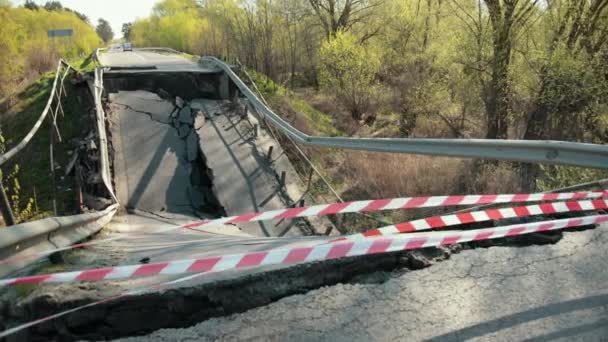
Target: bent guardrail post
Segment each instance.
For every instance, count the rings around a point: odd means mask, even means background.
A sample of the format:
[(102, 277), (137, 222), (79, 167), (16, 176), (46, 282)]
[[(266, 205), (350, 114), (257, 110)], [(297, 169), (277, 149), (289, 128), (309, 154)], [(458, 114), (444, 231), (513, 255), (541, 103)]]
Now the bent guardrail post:
[(214, 57), (201, 57), (201, 62), (208, 62), (217, 66), (225, 72), (261, 115), (286, 134), (301, 144), (355, 150), (417, 154), (454, 157), (479, 158), (537, 163), (544, 163), (608, 169), (608, 146), (592, 144), (560, 141), (516, 140), (458, 139), (395, 138), (354, 138), (310, 136), (298, 130), (268, 108), (243, 82), (226, 63)]
[(2, 177), (0, 177), (0, 209), (6, 226), (11, 226), (15, 224), (15, 220), (13, 212), (11, 208), (10, 203), (3, 184)]
[(99, 138), (100, 148), (100, 172), (102, 180), (114, 203), (118, 203), (118, 199), (112, 187), (110, 166), (109, 165), (108, 145), (107, 138), (105, 120), (105, 115), (101, 101), (103, 90), (103, 68), (95, 68), (94, 91), (94, 97), (96, 117), (96, 124)]

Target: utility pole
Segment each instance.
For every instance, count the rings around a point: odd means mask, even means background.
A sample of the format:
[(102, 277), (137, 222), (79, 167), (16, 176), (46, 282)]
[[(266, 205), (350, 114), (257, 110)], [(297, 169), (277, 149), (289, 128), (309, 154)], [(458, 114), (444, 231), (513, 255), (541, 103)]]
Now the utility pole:
[(0, 177), (0, 209), (5, 222), (6, 226), (11, 226), (15, 224), (15, 220), (10, 204), (9, 200), (7, 195), (2, 181), (2, 177)]

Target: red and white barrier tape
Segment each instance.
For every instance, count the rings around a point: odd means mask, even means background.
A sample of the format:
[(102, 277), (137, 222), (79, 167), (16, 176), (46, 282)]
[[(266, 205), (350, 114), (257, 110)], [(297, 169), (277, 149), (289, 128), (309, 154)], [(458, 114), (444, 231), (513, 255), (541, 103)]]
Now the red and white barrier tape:
[[(599, 191), (556, 193), (513, 194), (493, 195), (472, 195), (440, 196), (410, 197), (360, 201), (318, 205), (307, 207), (288, 208), (262, 212), (254, 212), (241, 215), (189, 223), (179, 226), (173, 226), (153, 232), (156, 233), (163, 233), (184, 228), (197, 228), (205, 225), (216, 224), (229, 224), (279, 219), (288, 219), (298, 217), (305, 217), (360, 212), (368, 212), (388, 210), (468, 205), (533, 202), (608, 197), (608, 191), (600, 190)], [(122, 239), (129, 239), (141, 237), (146, 235), (123, 235), (115, 237), (80, 243), (75, 245), (8, 258), (0, 261), (0, 265), (16, 260), (31, 259), (47, 256), (54, 253), (76, 248), (92, 246)], [(395, 230), (388, 225), (386, 231)]]
[(161, 275), (169, 275), (205, 272), (219, 272), (228, 270), (280, 264), (284, 265), (334, 259), (344, 257), (366, 255), (447, 245), (471, 241), (478, 241), (525, 234), (608, 222), (608, 215), (595, 215), (585, 217), (529, 223), (490, 228), (455, 232), (430, 232), (413, 235), (408, 234), (374, 237), (351, 241), (341, 241), (331, 244), (323, 244), (307, 247), (280, 248), (268, 250), (195, 259), (180, 260), (155, 263), (111, 267), (78, 271), (31, 276), (0, 280), (0, 286), (9, 286), (25, 284), (56, 283), (64, 283), (84, 281), (112, 280)]
[(576, 212), (584, 211), (608, 209), (608, 199), (575, 201), (544, 203), (532, 205), (507, 208), (491, 209), (437, 216), (387, 226), (360, 233), (337, 238), (332, 241), (340, 241), (349, 239), (358, 239), (375, 236), (389, 235), (403, 233), (408, 233), (418, 231), (443, 228), (457, 225), (505, 219), (526, 217), (538, 215), (548, 215), (557, 213)]
[(468, 205), (479, 205), (505, 203), (554, 201), (591, 198), (599, 198), (608, 196), (608, 191), (590, 191), (588, 192), (554, 193), (514, 194), (490, 195), (469, 195), (410, 197), (386, 199), (357, 201), (329, 204), (316, 205), (308, 207), (300, 207), (281, 209), (263, 212), (254, 212), (241, 215), (190, 223), (180, 227), (187, 228), (195, 228), (210, 224), (230, 224), (281, 219), (289, 219), (299, 217), (321, 216), (333, 214), (355, 213), (368, 212), (434, 207), (442, 207)]

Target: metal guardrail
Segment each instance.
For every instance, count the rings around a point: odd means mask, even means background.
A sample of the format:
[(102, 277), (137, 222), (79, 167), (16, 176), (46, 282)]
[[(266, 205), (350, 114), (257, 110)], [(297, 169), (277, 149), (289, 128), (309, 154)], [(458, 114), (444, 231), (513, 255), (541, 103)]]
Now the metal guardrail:
[[(0, 156), (0, 165), (2, 165), (26, 147), (33, 137), (37, 132), (51, 109), (52, 104), (56, 98), (56, 94), (59, 81), (61, 79), (60, 87), (63, 87), (63, 82), (70, 69), (76, 71), (71, 65), (62, 59), (60, 59), (58, 63), (52, 88), (46, 105), (40, 116), (34, 125), (25, 137), (15, 146)], [(64, 76), (61, 76), (61, 71), (62, 67), (65, 67)]]
[(69, 246), (82, 240), (97, 232), (112, 219), (119, 205), (115, 204), (102, 211), (62, 217), (53, 217), (20, 224), (0, 229), (0, 278), (10, 274), (36, 261), (39, 258), (31, 255)]
[[(101, 101), (103, 89), (103, 72), (102, 68), (96, 68), (93, 92), (95, 103), (97, 133), (100, 144), (100, 171), (103, 181), (115, 204), (101, 211), (62, 217), (53, 217), (15, 225), (0, 229), (0, 276), (12, 273), (30, 264), (39, 258), (30, 256), (33, 254), (68, 246), (84, 239), (97, 232), (112, 219), (118, 208), (118, 201), (112, 189), (105, 122), (105, 117)], [(57, 91), (58, 86), (62, 88), (67, 74), (70, 70), (77, 70), (64, 61), (60, 59), (49, 99), (45, 108), (34, 126), (22, 141), (8, 152), (0, 157), (0, 165), (21, 151), (29, 142), (36, 133), (47, 116), (49, 111), (53, 113), (53, 124), (56, 125), (56, 117), (58, 110), (62, 109), (59, 102), (54, 112), (50, 109), (54, 100), (60, 101), (61, 90)], [(94, 58), (98, 58), (99, 51), (104, 49), (97, 49), (94, 53)], [(66, 68), (62, 77), (61, 73), (62, 67)]]
[(99, 58), (100, 54), (100, 52), (105, 51), (108, 49), (106, 48), (97, 48), (93, 54), (94, 59), (100, 64), (101, 64), (101, 62)]
[(118, 203), (118, 200), (112, 188), (111, 175), (108, 150), (108, 145), (105, 121), (105, 115), (101, 99), (103, 91), (103, 68), (96, 68), (94, 74), (95, 76), (93, 89), (94, 91), (94, 98), (96, 117), (96, 122), (100, 145), (100, 173), (103, 182), (114, 203)]
[(409, 138), (354, 138), (310, 136), (292, 126), (266, 106), (244, 83), (226, 63), (214, 57), (207, 56), (201, 58), (200, 62), (215, 65), (224, 71), (261, 115), (276, 127), (299, 143), (307, 145), (366, 151), (404, 153), (454, 157), (477, 158), (525, 162), (557, 164), (608, 169), (608, 146), (604, 145), (559, 141), (513, 140), (463, 139), (431, 139)]

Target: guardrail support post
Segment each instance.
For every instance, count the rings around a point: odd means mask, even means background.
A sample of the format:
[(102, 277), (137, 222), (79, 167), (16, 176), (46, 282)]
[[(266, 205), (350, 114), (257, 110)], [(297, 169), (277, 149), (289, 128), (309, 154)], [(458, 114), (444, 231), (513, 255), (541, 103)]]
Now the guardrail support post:
[(275, 148), (271, 145), (268, 150), (267, 157), (270, 161), (272, 158), (273, 148)]
[(5, 222), (6, 226), (11, 226), (15, 224), (15, 219), (4, 187), (1, 177), (0, 180), (0, 209)]

